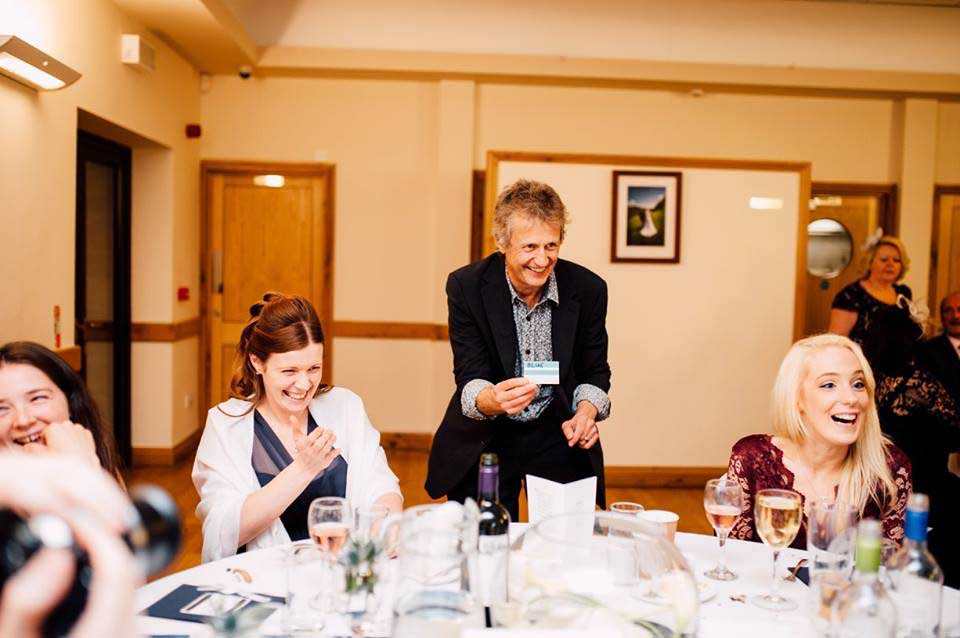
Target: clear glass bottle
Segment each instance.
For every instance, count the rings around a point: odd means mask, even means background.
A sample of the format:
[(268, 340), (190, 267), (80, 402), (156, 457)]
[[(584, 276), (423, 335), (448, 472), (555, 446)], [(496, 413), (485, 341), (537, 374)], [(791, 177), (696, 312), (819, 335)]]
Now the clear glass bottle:
[(499, 503), (499, 468), (497, 455), (492, 453), (483, 453), (480, 460), (478, 481), (479, 529), (478, 542), (479, 602), (485, 607), (486, 625), (491, 627), (489, 607), (507, 602), (507, 591), (510, 517), (508, 511)]
[(881, 524), (875, 520), (864, 520), (859, 523), (855, 560), (856, 568), (853, 583), (837, 596), (833, 611), (833, 620), (837, 635), (841, 638), (894, 638), (897, 620), (897, 612), (894, 604), (878, 577), (881, 555)]
[(910, 496), (907, 504), (905, 539), (903, 546), (888, 562), (887, 570), (892, 588), (891, 595), (897, 608), (898, 616), (897, 638), (935, 638), (939, 637), (943, 579), (943, 573), (927, 547), (927, 525), (930, 499), (924, 494), (916, 493)]

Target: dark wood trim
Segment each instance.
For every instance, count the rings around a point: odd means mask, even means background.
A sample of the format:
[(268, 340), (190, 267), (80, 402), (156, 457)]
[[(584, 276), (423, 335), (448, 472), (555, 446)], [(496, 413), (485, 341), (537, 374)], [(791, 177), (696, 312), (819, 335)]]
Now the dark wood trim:
[[(605, 466), (605, 479), (607, 488), (679, 488), (702, 489), (709, 479), (719, 477), (727, 471), (726, 467), (680, 466)], [(398, 451), (408, 451), (428, 453), (431, 447), (433, 435), (429, 433), (411, 432), (381, 432), (380, 439), (381, 445), (387, 453)]]
[(406, 339), (440, 341), (447, 341), (449, 337), (448, 326), (444, 324), (392, 322), (337, 321), (333, 322), (333, 336), (344, 338)]
[(199, 317), (192, 318), (173, 323), (131, 323), (131, 340), (135, 342), (174, 342), (183, 340), (200, 334), (201, 322)]
[(471, 211), (470, 246), (470, 263), (483, 259), (484, 239), (483, 231), (484, 225), (484, 207), (486, 186), (485, 182), (486, 172), (482, 170), (473, 170), (472, 177)]
[(818, 181), (811, 184), (811, 195), (866, 196), (875, 196), (878, 200), (878, 225), (884, 229), (884, 234), (898, 236), (900, 223), (899, 212), (898, 187), (896, 183), (876, 183), (832, 182)]
[(116, 448), (122, 463), (131, 463), (131, 340), (130, 336), (131, 304), (132, 151), (129, 147), (77, 128), (76, 165), (75, 284), (75, 342), (81, 349), (81, 375), (85, 380), (87, 350), (84, 346), (87, 339), (84, 328), (88, 325), (86, 306), (86, 162), (91, 162), (111, 168), (114, 175), (114, 206), (112, 223), (113, 251), (113, 312), (109, 321), (91, 322), (101, 324), (95, 339), (113, 343), (113, 382), (114, 388), (113, 431)]
[(54, 350), (75, 372), (80, 372), (82, 368), (82, 351), (79, 345), (76, 345), (70, 346)]
[(487, 154), (486, 185), (483, 232), (484, 252), (488, 253), (495, 249), (490, 233), (498, 179), (499, 163), (503, 161), (549, 163), (601, 164), (616, 165), (635, 165), (656, 167), (698, 168), (790, 172), (798, 172), (799, 180), (796, 261), (793, 337), (794, 341), (804, 336), (806, 288), (806, 236), (807, 214), (811, 192), (811, 162), (697, 158), (685, 157), (663, 157), (593, 154), (528, 152), (489, 150)]
[(929, 331), (937, 331), (941, 330), (939, 307), (941, 300), (949, 291), (941, 291), (938, 284), (940, 263), (939, 240), (941, 217), (941, 209), (940, 200), (943, 195), (960, 195), (960, 184), (934, 184), (934, 190), (932, 208), (932, 220), (930, 244), (930, 264), (928, 280), (928, 303), (932, 320), (928, 328), (928, 336), (934, 336)]
[(712, 478), (718, 478), (726, 472), (727, 467), (667, 466), (605, 466), (605, 479), (607, 488), (680, 488), (702, 489), (708, 480)]
[(416, 452), (429, 453), (432, 443), (433, 435), (429, 433), (405, 432), (380, 432), (380, 439), (381, 445), (386, 452), (405, 451), (412, 451)]
[(136, 447), (132, 449), (133, 466), (137, 467), (150, 466), (172, 466), (193, 455), (198, 445), (204, 428), (199, 428), (171, 448)]

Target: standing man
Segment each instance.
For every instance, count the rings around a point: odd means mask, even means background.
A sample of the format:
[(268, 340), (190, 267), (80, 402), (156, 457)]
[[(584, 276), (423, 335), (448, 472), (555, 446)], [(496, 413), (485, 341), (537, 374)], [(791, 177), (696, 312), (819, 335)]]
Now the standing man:
[(928, 369), (935, 375), (951, 395), (956, 403), (960, 406), (960, 290), (949, 294), (941, 301), (940, 308), (941, 320), (944, 333), (924, 343), (921, 349), (921, 356)]
[[(434, 499), (444, 495), (457, 502), (477, 495), (477, 463), (482, 452), (496, 452), (500, 458), (500, 499), (514, 520), (518, 520), (520, 483), (527, 473), (563, 483), (597, 475), (597, 504), (605, 505), (603, 459), (596, 423), (609, 416), (610, 369), (607, 360), (607, 286), (599, 276), (576, 264), (558, 258), (569, 214), (557, 193), (547, 184), (521, 179), (501, 192), (494, 211), (493, 232), (499, 251), (449, 274), (446, 287), (456, 389), (433, 441), (425, 489)], [(522, 377), (524, 362), (559, 362), (559, 385), (536, 385)]]

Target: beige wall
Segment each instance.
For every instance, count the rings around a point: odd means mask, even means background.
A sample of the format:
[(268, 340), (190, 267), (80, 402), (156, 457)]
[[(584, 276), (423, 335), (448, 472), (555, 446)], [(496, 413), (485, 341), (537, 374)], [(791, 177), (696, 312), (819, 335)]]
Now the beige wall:
[[(553, 184), (571, 212), (571, 224), (560, 255), (588, 267), (607, 281), (609, 298), (607, 321), (612, 378), (610, 419), (601, 425), (607, 465), (681, 465), (716, 466), (725, 464), (732, 444), (745, 433), (769, 431), (768, 396), (779, 362), (792, 341), (799, 183), (798, 172), (712, 170), (630, 166), (501, 162), (498, 171), (499, 188), (523, 177)], [(665, 170), (682, 172), (681, 258), (680, 264), (610, 263), (612, 170)], [(749, 209), (750, 196), (782, 197), (783, 210), (759, 211)]]
[[(6, 195), (0, 216), (6, 254), (0, 265), (0, 281), (4, 281), (5, 308), (0, 317), (0, 340), (29, 339), (53, 346), (52, 306), (62, 306), (64, 345), (73, 343), (74, 289), (75, 156), (78, 110), (82, 109), (127, 132), (124, 142), (134, 145), (133, 252), (133, 321), (166, 322), (198, 314), (196, 299), (198, 227), (198, 144), (184, 139), (183, 124), (200, 121), (198, 73), (169, 48), (148, 35), (145, 28), (124, 16), (110, 0), (38, 0), (0, 3), (0, 22), (5, 33), (14, 33), (84, 74), (75, 85), (56, 92), (37, 92), (0, 77), (0, 110), (5, 116), (0, 132), (0, 191)], [(195, 389), (196, 365), (178, 370), (187, 381), (173, 383), (172, 356), (178, 346), (167, 344), (136, 344), (133, 349), (133, 445), (168, 446), (177, 434), (196, 426), (195, 412), (171, 411), (171, 405), (183, 405), (184, 398), (172, 396), (183, 382)], [(122, 32), (144, 34), (156, 48), (157, 71), (140, 74), (119, 62), (119, 39)], [(194, 301), (176, 305), (174, 282), (191, 285)]]
[[(950, 130), (933, 129), (935, 144), (931, 144), (929, 106), (921, 106), (923, 133), (904, 116), (918, 108), (893, 99), (708, 93), (701, 97), (671, 91), (376, 79), (284, 78), (240, 79), (216, 75), (211, 90), (203, 96), (203, 157), (281, 161), (327, 160), (337, 165), (337, 210), (335, 316), (337, 320), (445, 322), (446, 311), (443, 285), (447, 272), (468, 261), (470, 170), (485, 167), (487, 150), (509, 150), (810, 161), (815, 181), (900, 182), (903, 154), (911, 147), (940, 172), (949, 171), (960, 142)], [(430, 432), (438, 423), (453, 388), (449, 346), (443, 343), (336, 338), (334, 380), (362, 394), (374, 422), (384, 430)], [(776, 305), (778, 312), (766, 313), (768, 336), (750, 342), (751, 360), (758, 361), (746, 391), (711, 391), (715, 400), (691, 424), (693, 434), (710, 442), (700, 449), (640, 445), (650, 434), (634, 407), (610, 425), (619, 433), (608, 455), (611, 464), (721, 464), (736, 435), (763, 428), (767, 394), (777, 362), (789, 343), (792, 318), (793, 273), (777, 271)], [(723, 295), (718, 293), (713, 279), (688, 275), (681, 280), (683, 296), (726, 310), (696, 314), (695, 328), (714, 336), (730, 326), (728, 317), (749, 302), (756, 275), (745, 269)], [(662, 352), (649, 358), (642, 344), (633, 344), (615, 354), (614, 384), (625, 397), (644, 396), (640, 390), (657, 386), (651, 376), (669, 356)], [(928, 252), (929, 207), (905, 206), (900, 228), (919, 246), (913, 253)], [(670, 405), (683, 406), (689, 390), (679, 384), (656, 396), (655, 421), (663, 424)], [(722, 395), (735, 402), (746, 418), (722, 427), (713, 415)], [(793, 268), (794, 226), (772, 244)], [(925, 178), (914, 169), (907, 201), (920, 198)], [(630, 365), (632, 345), (651, 365), (639, 371)], [(574, 236), (601, 228), (580, 220), (570, 229)], [(953, 116), (952, 104), (935, 104), (934, 114)], [(728, 242), (730, 231), (721, 225), (711, 231)], [(694, 219), (711, 205), (687, 207)], [(915, 290), (925, 291), (925, 278), (911, 278)], [(602, 251), (608, 250), (606, 235), (593, 238)], [(686, 373), (697, 367), (691, 359), (680, 360)], [(715, 259), (711, 266), (725, 273), (726, 261)], [(676, 315), (677, 299), (666, 302)], [(634, 416), (641, 424), (633, 428), (627, 424)]]

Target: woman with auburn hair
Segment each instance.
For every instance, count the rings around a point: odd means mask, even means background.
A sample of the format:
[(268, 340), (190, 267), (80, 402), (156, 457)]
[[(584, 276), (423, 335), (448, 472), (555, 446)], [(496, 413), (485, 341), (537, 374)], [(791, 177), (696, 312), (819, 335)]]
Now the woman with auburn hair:
[(308, 538), (307, 515), (312, 499), (325, 496), (346, 497), (353, 507), (383, 506), (390, 511), (399, 511), (403, 504), (397, 479), (388, 466), (377, 429), (371, 425), (360, 398), (349, 390), (329, 387), (321, 383), (324, 337), (318, 316), (311, 303), (302, 297), (268, 293), (250, 308), (251, 317), (240, 337), (230, 399), (210, 409), (191, 475), (201, 499), (196, 511), (203, 524), (203, 562), (214, 560), (248, 549), (256, 549)]
[[(738, 481), (744, 493), (743, 509), (732, 530), (731, 538), (757, 540), (753, 509), (753, 495), (763, 488), (795, 489), (803, 498), (805, 511), (807, 502), (825, 500), (853, 505), (862, 517), (881, 519), (885, 537), (900, 543), (904, 534), (904, 515), (911, 484), (911, 471), (908, 457), (882, 435), (874, 399), (875, 383), (872, 371), (860, 348), (848, 338), (830, 333), (802, 339), (792, 346), (781, 364), (773, 391), (773, 435), (755, 434), (740, 439), (734, 446), (729, 460), (728, 477)], [(802, 527), (791, 546), (801, 548), (806, 545), (805, 514)]]
[(833, 300), (828, 331), (832, 333), (848, 336), (863, 348), (868, 360), (873, 364), (873, 353), (865, 346), (868, 342), (894, 337), (884, 332), (885, 318), (891, 314), (899, 314), (907, 317), (920, 315), (923, 311), (912, 302), (912, 290), (901, 282), (909, 270), (910, 260), (904, 245), (897, 237), (883, 236), (864, 247), (863, 262), (865, 275), (840, 290)]
[(103, 425), (100, 413), (81, 377), (56, 353), (39, 344), (21, 341), (9, 343), (0, 347), (0, 446), (20, 446), (26, 451), (43, 453), (48, 451), (73, 455), (95, 465), (99, 465), (120, 481), (118, 465), (111, 434)]

